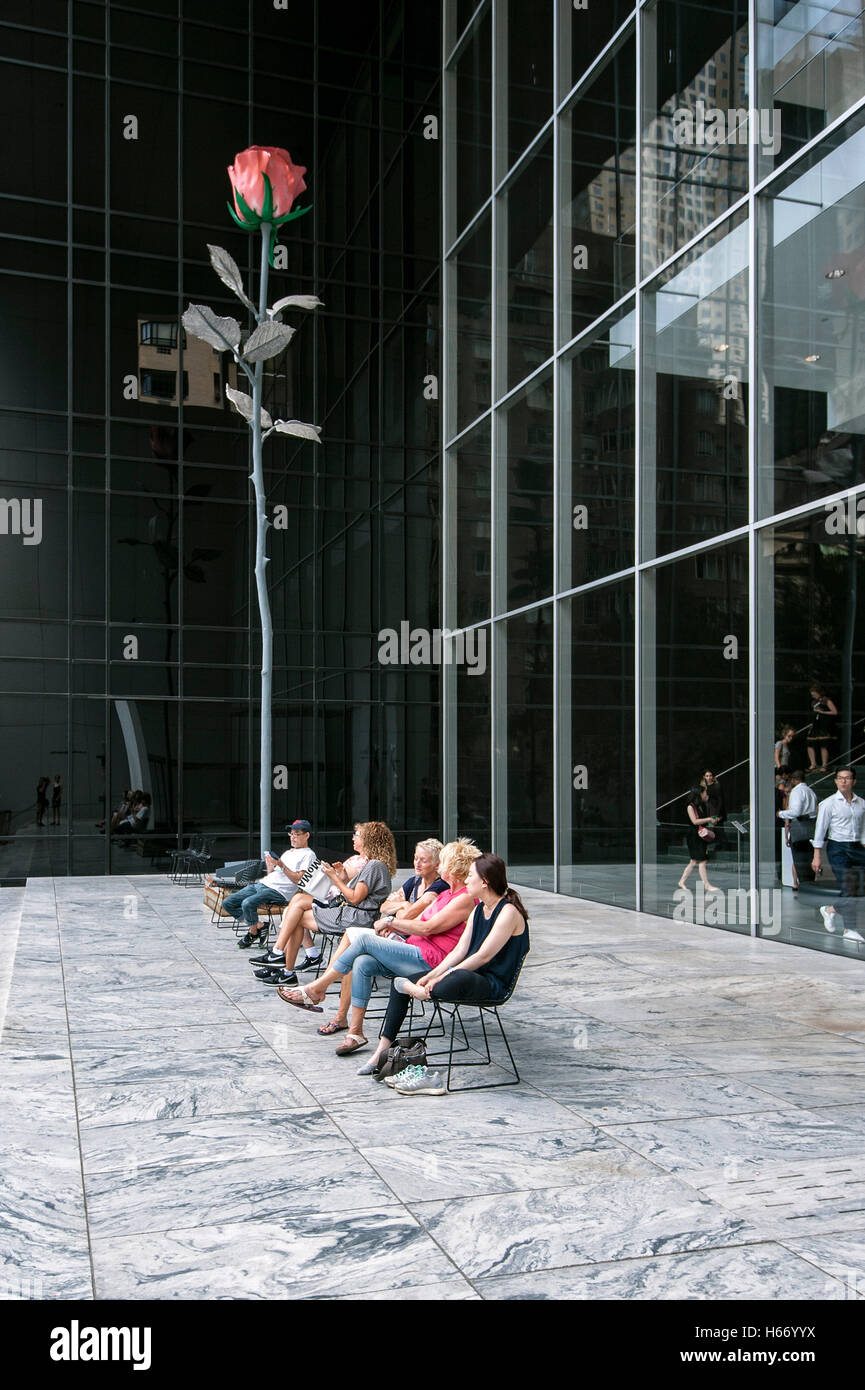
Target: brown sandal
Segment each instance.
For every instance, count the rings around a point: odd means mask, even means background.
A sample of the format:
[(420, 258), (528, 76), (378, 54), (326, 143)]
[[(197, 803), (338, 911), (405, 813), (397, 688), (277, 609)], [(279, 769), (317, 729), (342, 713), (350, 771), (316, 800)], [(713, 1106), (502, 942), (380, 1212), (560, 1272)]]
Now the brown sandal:
[(348, 1023), (340, 1023), (334, 1019), (323, 1025), (316, 1030), (318, 1034), (324, 1036), (329, 1036), (342, 1031), (346, 1031), (348, 1027)]
[(336, 1055), (341, 1057), (350, 1056), (369, 1045), (368, 1040), (359, 1035), (349, 1032), (348, 1031), (346, 1040), (341, 1046), (336, 1049)]

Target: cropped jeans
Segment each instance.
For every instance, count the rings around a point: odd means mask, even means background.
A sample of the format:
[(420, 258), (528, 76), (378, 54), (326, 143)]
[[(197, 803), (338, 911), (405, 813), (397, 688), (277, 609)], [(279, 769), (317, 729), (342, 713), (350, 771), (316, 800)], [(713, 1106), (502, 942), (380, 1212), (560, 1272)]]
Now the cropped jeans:
[(343, 975), (351, 972), (351, 1005), (365, 1010), (368, 1005), (374, 978), (382, 975), (393, 977), (405, 975), (414, 978), (426, 973), (433, 968), (426, 961), (419, 947), (398, 939), (364, 935), (349, 946), (332, 964), (333, 969)]

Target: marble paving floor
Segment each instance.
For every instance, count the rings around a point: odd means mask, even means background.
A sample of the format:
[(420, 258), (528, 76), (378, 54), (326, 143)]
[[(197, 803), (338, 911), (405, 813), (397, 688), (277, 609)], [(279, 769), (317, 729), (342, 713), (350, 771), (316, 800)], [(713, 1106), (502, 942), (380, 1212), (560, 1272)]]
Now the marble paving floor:
[(292, 1009), (256, 980), (233, 932), (212, 926), (199, 889), (134, 875), (109, 878), (39, 878), (0, 894), (0, 1298), (170, 1299), (858, 1300), (865, 1292), (865, 962), (528, 889), (533, 948), (504, 1018), (523, 1081), (515, 1087), (409, 1099), (356, 1074), (360, 1062), (335, 1057), (336, 1040), (316, 1036), (321, 1019)]

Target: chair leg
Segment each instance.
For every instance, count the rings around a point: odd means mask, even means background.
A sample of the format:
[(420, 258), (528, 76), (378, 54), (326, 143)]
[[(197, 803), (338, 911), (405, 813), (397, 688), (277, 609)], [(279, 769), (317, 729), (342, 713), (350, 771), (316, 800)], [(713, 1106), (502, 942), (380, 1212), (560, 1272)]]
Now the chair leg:
[[(484, 1039), (486, 1055), (479, 1061), (454, 1062), (454, 1054), (468, 1050), (469, 1046), (461, 1016), (461, 1006), (455, 1003), (452, 1007), (450, 1037), (448, 1053), (447, 1090), (455, 1091), (489, 1089), (520, 1084), (520, 1076), (497, 1008), (493, 1007), (465, 1005), (478, 1008)], [(492, 1059), (484, 1014), (489, 1012), (496, 1022), (509, 1059), (512, 1074), (508, 1079), (486, 1083), (458, 1086), (451, 1085), (453, 1071), (457, 1068), (496, 1065)], [(466, 1045), (462, 1047), (454, 1047), (454, 1039), (457, 1020)], [(437, 1055), (428, 1053), (428, 1058)]]

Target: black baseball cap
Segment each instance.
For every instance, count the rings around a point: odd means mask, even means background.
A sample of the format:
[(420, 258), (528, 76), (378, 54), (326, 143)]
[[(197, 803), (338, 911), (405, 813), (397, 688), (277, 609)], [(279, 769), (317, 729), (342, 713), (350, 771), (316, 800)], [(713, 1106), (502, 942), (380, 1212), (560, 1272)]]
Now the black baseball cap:
[(311, 833), (312, 827), (309, 821), (305, 819), (297, 819), (285, 827), (288, 832), (295, 830), (308, 833)]

